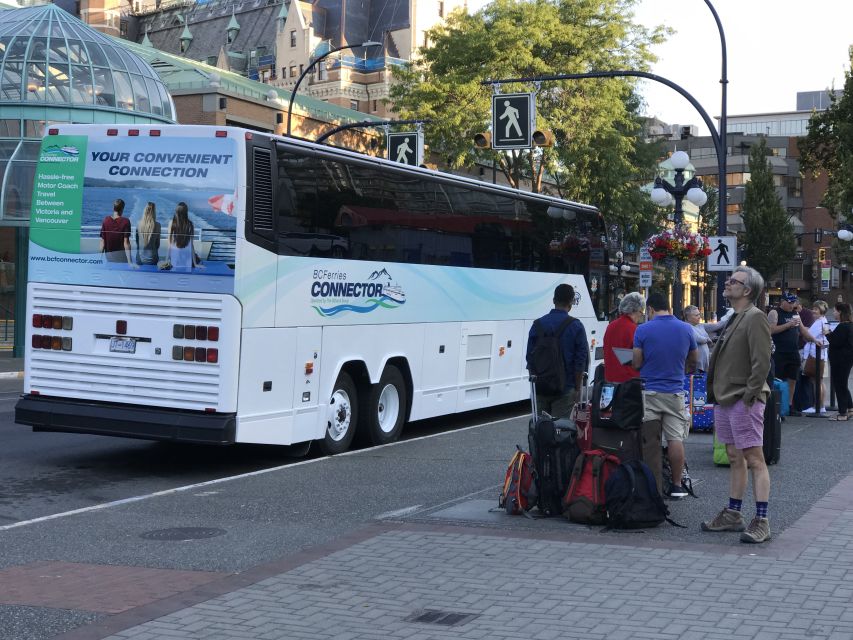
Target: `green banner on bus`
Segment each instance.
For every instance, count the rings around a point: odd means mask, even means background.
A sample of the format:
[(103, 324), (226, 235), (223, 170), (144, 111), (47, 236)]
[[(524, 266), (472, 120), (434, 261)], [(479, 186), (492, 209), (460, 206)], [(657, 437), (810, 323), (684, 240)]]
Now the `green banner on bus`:
[(30, 236), (32, 241), (44, 248), (67, 253), (80, 253), (80, 237), (87, 136), (56, 135), (46, 137), (42, 142), (35, 176), (31, 212)]

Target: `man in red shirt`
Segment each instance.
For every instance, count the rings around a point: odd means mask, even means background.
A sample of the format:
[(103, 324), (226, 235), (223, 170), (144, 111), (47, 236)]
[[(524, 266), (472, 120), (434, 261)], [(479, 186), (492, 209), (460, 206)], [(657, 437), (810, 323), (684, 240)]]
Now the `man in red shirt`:
[(100, 232), (100, 252), (104, 254), (108, 262), (125, 262), (135, 266), (131, 258), (131, 245), (130, 241), (131, 227), (129, 220), (123, 217), (123, 212), (125, 204), (122, 199), (115, 199), (112, 216), (106, 216), (103, 221)]
[(626, 295), (620, 303), (619, 308), (620, 317), (609, 323), (603, 338), (604, 356), (604, 372), (606, 381), (614, 383), (620, 383), (639, 376), (639, 371), (633, 368), (630, 362), (626, 364), (620, 363), (613, 349), (618, 348), (633, 350), (634, 334), (638, 324), (645, 315), (646, 307), (644, 298), (640, 293), (634, 292)]

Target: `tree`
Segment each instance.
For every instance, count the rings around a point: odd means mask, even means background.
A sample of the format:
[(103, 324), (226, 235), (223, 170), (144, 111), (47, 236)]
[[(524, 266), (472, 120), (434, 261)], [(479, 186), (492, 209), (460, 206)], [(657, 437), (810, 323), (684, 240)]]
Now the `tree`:
[[(428, 130), (431, 151), (439, 153), (451, 169), (472, 165), (477, 159), (496, 163), (511, 184), (517, 187), (522, 177), (530, 180), (534, 191), (544, 191), (543, 183), (552, 182), (559, 196), (596, 204), (611, 221), (626, 229), (626, 236), (636, 238), (642, 225), (657, 221), (658, 212), (635, 186), (652, 178), (660, 150), (656, 145), (645, 145), (640, 136), (640, 102), (634, 90), (635, 79), (596, 79), (542, 83), (537, 95), (537, 126), (555, 131), (555, 147), (507, 152), (474, 149), (472, 137), (490, 127), (491, 89), (480, 84), (482, 80), (619, 69), (646, 70), (654, 59), (649, 47), (661, 41), (667, 30), (661, 27), (650, 30), (632, 22), (631, 8), (637, 0), (496, 0), (472, 16), (458, 11), (428, 34), (429, 45), (417, 59), (395, 71), (390, 100), (401, 118), (431, 118)], [(533, 85), (513, 85), (508, 91), (534, 90)]]
[[(853, 203), (853, 72), (848, 69), (845, 73), (844, 87), (840, 96), (830, 95), (830, 105), (825, 111), (813, 114), (810, 120), (807, 135), (798, 142), (801, 155), (800, 164), (804, 174), (810, 173), (816, 177), (825, 173), (828, 179), (828, 187), (822, 202), (833, 216), (850, 214)], [(853, 49), (850, 53), (850, 62), (853, 67)]]
[(743, 214), (748, 263), (762, 274), (766, 280), (777, 273), (785, 263), (793, 257), (796, 249), (793, 229), (788, 213), (782, 205), (774, 186), (772, 170), (767, 158), (768, 154), (766, 140), (763, 135), (750, 151), (749, 168), (751, 177), (745, 188), (745, 199)]

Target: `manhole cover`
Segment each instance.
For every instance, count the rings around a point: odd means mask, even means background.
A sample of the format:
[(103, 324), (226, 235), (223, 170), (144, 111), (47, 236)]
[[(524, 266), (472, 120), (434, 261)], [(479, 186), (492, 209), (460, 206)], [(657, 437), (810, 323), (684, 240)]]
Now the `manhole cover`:
[(177, 541), (184, 541), (202, 539), (216, 537), (225, 534), (225, 530), (217, 528), (191, 527), (178, 527), (151, 531), (141, 534), (140, 538), (152, 540)]
[(407, 618), (406, 621), (419, 623), (434, 624), (445, 626), (460, 626), (465, 624), (478, 617), (479, 614), (462, 613), (449, 611), (433, 610), (422, 610), (414, 613)]

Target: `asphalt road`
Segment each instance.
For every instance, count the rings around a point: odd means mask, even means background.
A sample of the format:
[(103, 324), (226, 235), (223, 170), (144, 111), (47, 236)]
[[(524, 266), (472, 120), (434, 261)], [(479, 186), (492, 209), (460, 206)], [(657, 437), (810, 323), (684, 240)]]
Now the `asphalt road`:
[[(496, 503), (500, 483), (515, 444), (525, 442), (527, 422), (523, 406), (435, 421), (409, 428), (407, 441), (330, 458), (316, 455), (298, 459), (272, 447), (237, 447), (223, 448), (180, 446), (89, 436), (31, 433), (28, 428), (12, 424), (13, 388), (0, 385), (0, 517), (0, 569), (45, 560), (228, 572), (238, 572), (338, 538), (378, 519), (442, 522), (504, 528), (598, 533), (560, 519), (536, 520), (488, 513), (487, 507)], [(814, 502), (853, 470), (853, 427), (824, 420), (803, 418), (785, 422), (781, 464), (772, 468), (771, 520), (777, 534), (803, 515)], [(665, 525), (651, 531), (601, 534), (602, 544), (624, 535), (650, 540), (738, 545), (736, 537), (700, 533), (699, 522), (717, 511), (727, 496), (727, 470), (712, 466), (710, 434), (693, 434), (686, 445), (699, 499), (689, 498), (672, 504), (673, 517), (689, 528), (679, 529)], [(92, 614), (0, 605), (0, 638), (46, 638), (92, 619)], [(151, 532), (179, 527), (211, 528), (218, 535), (197, 541), (150, 539)], [(8, 528), (14, 523), (85, 508), (82, 512)], [(178, 488), (221, 479), (225, 480), (183, 490)]]

